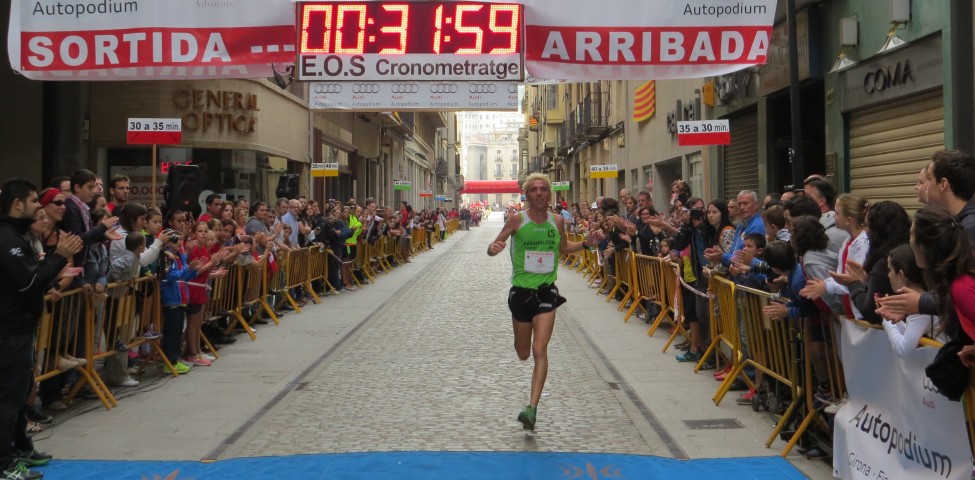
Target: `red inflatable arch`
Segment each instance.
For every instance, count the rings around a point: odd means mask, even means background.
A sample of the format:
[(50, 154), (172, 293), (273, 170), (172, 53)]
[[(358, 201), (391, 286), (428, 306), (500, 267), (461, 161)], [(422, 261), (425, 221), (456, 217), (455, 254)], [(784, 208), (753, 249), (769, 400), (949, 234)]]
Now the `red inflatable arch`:
[(513, 193), (521, 193), (521, 187), (517, 180), (466, 180), (463, 187), (457, 192), (460, 194), (490, 194)]

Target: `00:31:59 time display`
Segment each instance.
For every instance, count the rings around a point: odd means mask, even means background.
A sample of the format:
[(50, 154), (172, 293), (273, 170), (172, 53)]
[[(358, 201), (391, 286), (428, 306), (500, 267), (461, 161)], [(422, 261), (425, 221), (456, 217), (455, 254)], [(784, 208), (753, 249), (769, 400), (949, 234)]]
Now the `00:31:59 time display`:
[(341, 55), (380, 54), (445, 54), (468, 55), (507, 55), (521, 53), (522, 6), (517, 4), (482, 3), (474, 2), (442, 3), (425, 2), (395, 3), (371, 2), (361, 3), (329, 2), (327, 3), (299, 3), (299, 54), (336, 54)]

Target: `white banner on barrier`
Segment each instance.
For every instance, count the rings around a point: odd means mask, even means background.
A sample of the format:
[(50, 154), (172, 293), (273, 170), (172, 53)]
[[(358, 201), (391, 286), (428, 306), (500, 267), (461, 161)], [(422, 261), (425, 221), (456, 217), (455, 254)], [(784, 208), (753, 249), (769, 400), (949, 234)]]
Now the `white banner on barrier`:
[[(291, 0), (76, 0), (42, 0), (28, 2), (12, 0), (8, 38), (8, 58), (13, 68), (28, 78), (54, 80), (128, 80), (174, 78), (259, 78), (272, 76), (271, 65), (276, 63), (278, 70), (296, 61), (295, 7)], [(524, 50), (526, 71), (535, 78), (557, 80), (644, 79), (672, 79), (720, 75), (766, 62), (775, 12), (776, 0), (717, 2), (710, 0), (613, 0), (611, 9), (603, 2), (588, 0), (524, 0), (526, 33)]]
[(864, 328), (842, 320), (842, 358), (850, 400), (838, 412), (834, 421), (834, 443), (833, 476), (844, 480), (929, 478), (958, 480), (971, 478), (972, 461), (961, 403), (950, 401), (935, 391), (928, 381), (923, 369), (934, 359), (936, 348), (917, 348), (903, 359), (894, 354), (885, 331)]

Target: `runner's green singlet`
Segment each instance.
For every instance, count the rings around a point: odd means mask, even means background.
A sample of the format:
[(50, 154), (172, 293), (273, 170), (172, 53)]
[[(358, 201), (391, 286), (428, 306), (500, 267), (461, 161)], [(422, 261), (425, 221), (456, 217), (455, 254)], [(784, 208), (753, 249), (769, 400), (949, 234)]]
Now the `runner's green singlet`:
[(549, 212), (545, 223), (538, 224), (532, 221), (528, 216), (526, 211), (520, 212), (521, 226), (514, 234), (510, 251), (513, 269), (512, 276), (512, 284), (516, 287), (531, 289), (537, 289), (542, 285), (553, 284), (557, 276), (557, 264), (560, 248), (560, 236), (553, 215)]

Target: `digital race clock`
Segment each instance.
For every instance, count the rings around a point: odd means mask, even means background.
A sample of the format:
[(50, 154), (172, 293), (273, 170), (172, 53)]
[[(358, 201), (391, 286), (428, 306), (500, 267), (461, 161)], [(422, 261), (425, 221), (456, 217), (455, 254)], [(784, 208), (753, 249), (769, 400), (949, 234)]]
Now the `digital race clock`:
[(392, 3), (378, 2), (301, 2), (297, 4), (298, 61), (297, 70), (299, 80), (474, 80), (517, 81), (523, 78), (522, 52), (523, 36), (523, 6), (518, 4), (475, 2), (408, 2)]

